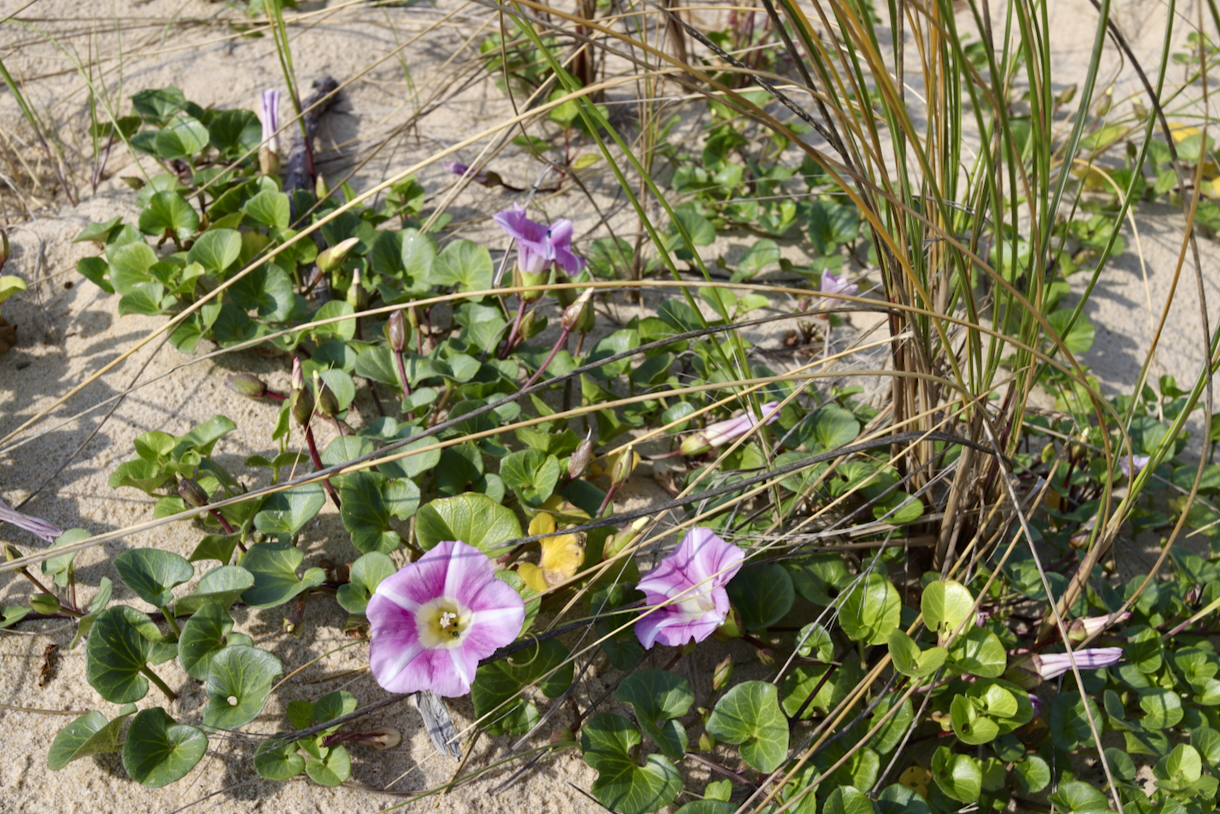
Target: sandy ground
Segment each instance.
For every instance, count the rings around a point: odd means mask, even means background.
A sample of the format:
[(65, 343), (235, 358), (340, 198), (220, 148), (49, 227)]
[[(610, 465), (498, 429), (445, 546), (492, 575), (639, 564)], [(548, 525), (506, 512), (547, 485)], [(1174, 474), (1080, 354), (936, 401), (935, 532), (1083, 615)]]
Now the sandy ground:
[[(115, 153), (100, 184), (79, 206), (44, 212), (11, 232), (13, 255), (3, 270), (38, 284), (4, 305), (4, 315), (18, 326), (18, 346), (0, 357), (0, 436), (48, 408), (51, 416), (0, 454), (0, 496), (13, 505), (40, 489), (26, 509), (64, 528), (81, 527), (100, 534), (150, 519), (153, 501), (134, 489), (112, 490), (105, 481), (115, 466), (132, 456), (132, 438), (155, 428), (178, 435), (218, 412), (239, 424), (217, 447), (219, 460), (238, 472), (245, 456), (272, 451), (273, 406), (240, 399), (222, 386), (231, 370), (256, 371), (279, 389), (288, 388), (284, 364), (248, 354), (203, 361), (154, 342), (59, 406), (54, 402), (159, 327), (162, 319), (117, 316), (116, 303), (74, 272), (75, 262), (93, 249), (69, 242), (88, 222), (118, 216), (135, 219), (134, 196), (119, 178), (135, 173), (128, 156)], [(0, 762), (0, 812), (170, 812), (214, 792), (223, 792), (201, 804), (214, 811), (372, 811), (398, 801), (357, 788), (324, 789), (302, 779), (281, 783), (261, 782), (252, 770), (250, 741), (213, 739), (208, 756), (186, 780), (157, 791), (129, 781), (116, 755), (82, 760), (55, 774), (47, 771), (44, 757), (55, 732), (72, 718), (47, 711), (113, 710), (85, 682), (83, 648), (67, 650), (72, 629), (57, 622), (39, 622), (0, 634), (0, 729), (5, 733), (6, 759)], [(335, 178), (415, 111), (410, 128), (355, 173), (354, 186), (366, 187), (505, 115), (503, 96), (484, 81), (464, 87), (460, 65), (473, 54), (461, 45), (475, 30), (466, 7), (444, 4), (442, 10), (350, 8), (294, 29), (293, 49), (299, 77), (355, 78), (322, 130), (321, 171)], [(280, 82), (272, 39), (242, 38), (215, 20), (233, 12), (198, 0), (118, 4), (82, 21), (79, 3), (44, 0), (19, 15), (28, 25), (0, 24), (0, 55), (41, 111), (60, 125), (63, 139), (83, 147), (86, 84), (41, 33), (103, 58), (101, 79), (124, 112), (131, 92), (174, 84), (201, 105), (250, 106), (259, 90)], [(1182, 231), (1181, 212), (1160, 206), (1140, 208), (1127, 235), (1130, 251), (1107, 268), (1087, 313), (1098, 327), (1096, 346), (1086, 359), (1108, 394), (1129, 388), (1153, 339), (1153, 328), (1175, 281), (1179, 288), (1152, 370), (1189, 382), (1206, 359), (1193, 271), (1175, 276)], [(279, 611), (235, 611), (238, 627), (280, 656), (289, 672), (322, 655), (284, 686), (249, 732), (277, 732), (287, 702), (344, 687), (365, 703), (385, 696), (367, 673), (344, 674), (368, 664), (363, 644), (324, 656), (349, 641), (342, 633), (344, 613), (331, 602), (310, 603), (301, 640), (281, 636)], [(419, 803), (429, 811), (600, 811), (585, 794), (595, 776), (575, 752), (543, 761), (526, 780), (490, 797), (511, 770), (496, 770), (469, 787)], [(414, 711), (405, 703), (374, 714), (368, 722), (403, 730), (403, 746), (381, 754), (353, 748), (355, 782), (380, 787), (403, 774), (396, 791), (421, 790), (449, 780), (455, 764), (434, 754)], [(118, 581), (110, 560), (121, 551), (151, 545), (188, 554), (200, 536), (188, 523), (130, 536), (77, 557), (82, 602), (87, 602), (103, 575)], [(1054, 2), (1059, 76), (1081, 76), (1095, 19), (1087, 1)], [(1159, 3), (1122, 2), (1116, 18), (1147, 65), (1160, 48)], [(450, 209), (470, 236), (485, 235), (494, 249), (504, 240), (486, 227), (488, 215), (508, 202), (507, 196), (473, 187)], [(302, 537), (308, 566), (346, 534), (329, 505)], [(203, 701), (199, 684), (166, 664), (161, 674), (183, 697), (172, 713), (189, 720)], [(542, 200), (548, 215), (574, 217), (580, 234), (598, 225), (577, 197)], [(1203, 284), (1213, 326), (1217, 301), (1214, 243), (1202, 242)], [(476, 769), (504, 756), (512, 741), (483, 737), (466, 768)], [(523, 187), (535, 178), (539, 166), (514, 157), (492, 167)], [(1116, 97), (1136, 91), (1130, 67), (1114, 57), (1104, 67), (1103, 80), (1115, 76)], [(595, 195), (618, 216), (623, 204), (608, 175), (590, 175)], [(411, 83), (397, 58), (372, 64), (452, 10), (448, 23), (401, 51)], [(0, 603), (21, 604), (31, 591), (26, 581), (0, 576)], [(43, 687), (35, 680), (48, 644), (60, 644), (58, 666)], [(42, 544), (6, 525), (0, 538), (30, 552)], [(135, 382), (152, 383), (132, 392), (108, 419), (105, 401)], [(433, 165), (419, 175), (431, 192), (445, 188), (446, 175)], [(459, 727), (473, 718), (468, 701), (451, 704)], [(16, 120), (12, 99), (0, 94), (0, 121)], [(645, 503), (658, 493), (644, 481), (631, 499)], [(583, 693), (600, 695), (601, 679), (591, 676)], [(0, 20), (24, 5), (4, 0)], [(141, 604), (117, 586), (114, 601)], [(83, 442), (84, 448), (60, 473), (52, 474)], [(322, 4), (307, 4), (304, 13), (320, 13)], [(117, 18), (124, 31), (121, 45), (114, 33)], [(174, 26), (174, 21), (199, 20), (198, 26)], [(144, 704), (161, 703), (154, 690)]]

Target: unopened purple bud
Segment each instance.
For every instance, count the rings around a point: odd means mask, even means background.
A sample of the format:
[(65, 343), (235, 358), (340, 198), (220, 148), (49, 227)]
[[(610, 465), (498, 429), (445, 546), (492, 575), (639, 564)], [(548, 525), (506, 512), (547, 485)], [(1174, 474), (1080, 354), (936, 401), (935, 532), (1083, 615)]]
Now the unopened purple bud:
[[(1030, 654), (1012, 665), (1006, 676), (1011, 680), (1026, 689), (1031, 689), (1039, 683), (1056, 678), (1071, 670), (1073, 657), (1078, 670), (1100, 669), (1112, 666), (1122, 659), (1123, 648), (1111, 647), (1109, 648), (1087, 648), (1072, 653)], [(1014, 670), (1018, 670), (1020, 674), (1014, 674)]]
[(49, 543), (54, 541), (57, 537), (63, 534), (62, 530), (53, 524), (41, 519), (24, 514), (8, 506), (4, 501), (0, 499), (0, 523), (9, 523), (29, 532)]
[(1068, 639), (1076, 644), (1092, 638), (1114, 623), (1125, 621), (1131, 615), (1128, 611), (1118, 614), (1082, 618), (1072, 621), (1068, 627)]
[(469, 177), (475, 182), (485, 186), (489, 185), (489, 178), (488, 173), (481, 171), (471, 172), (471, 168), (463, 163), (455, 161), (443, 161), (442, 166), (449, 172), (462, 177)]
[(400, 309), (392, 313), (389, 318), (386, 325), (386, 336), (392, 350), (396, 353), (402, 353), (406, 345), (406, 337), (403, 313)]
[(1126, 478), (1131, 478), (1139, 474), (1142, 470), (1151, 461), (1151, 456), (1143, 455), (1132, 455), (1130, 456), (1124, 456), (1120, 461), (1120, 468)]
[(290, 411), (293, 418), (300, 426), (306, 427), (311, 419), (314, 409), (314, 399), (311, 393), (305, 386), (303, 374), (298, 357), (294, 358), (292, 378), (292, 388), (290, 396)]
[(317, 395), (316, 402), (319, 413), (328, 418), (336, 418), (342, 410), (334, 393), (316, 371), (313, 377), (315, 390)]
[(225, 384), (229, 389), (241, 395), (255, 399), (264, 397), (267, 392), (267, 385), (258, 377), (248, 373), (240, 373), (227, 377)]
[(581, 319), (596, 289), (589, 288), (577, 298), (578, 299), (565, 309), (561, 317), (561, 325), (564, 330), (571, 331), (583, 324), (592, 320)]
[(281, 95), (278, 90), (268, 89), (261, 94), (258, 117), (262, 126), (262, 144), (259, 151), (260, 170), (265, 174), (277, 175), (279, 171), (279, 149), (280, 151), (278, 113)]
[(589, 434), (580, 443), (569, 459), (568, 466), (568, 472), (569, 478), (574, 479), (580, 476), (585, 470), (591, 458), (594, 446)]
[(196, 508), (201, 508), (209, 504), (208, 495), (196, 481), (187, 477), (182, 477), (179, 481), (177, 489), (179, 496), (189, 505)]
[[(748, 413), (737, 417), (714, 423), (684, 439), (680, 448), (683, 455), (697, 455), (736, 440), (749, 432), (759, 423), (757, 418)], [(778, 402), (767, 402), (762, 408), (764, 423), (769, 424), (773, 422), (779, 417)]]
[(1028, 693), (1029, 701), (1033, 709), (1035, 717), (1042, 717), (1044, 710), (1044, 703), (1039, 696), (1033, 693)]

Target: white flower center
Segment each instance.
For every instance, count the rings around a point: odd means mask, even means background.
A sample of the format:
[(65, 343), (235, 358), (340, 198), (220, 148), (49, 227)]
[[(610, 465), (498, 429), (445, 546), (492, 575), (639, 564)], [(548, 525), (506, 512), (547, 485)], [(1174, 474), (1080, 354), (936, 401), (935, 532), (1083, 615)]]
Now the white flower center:
[(439, 597), (420, 606), (416, 613), (417, 629), (421, 644), (428, 649), (443, 648), (447, 649), (459, 646), (464, 639), (473, 621), (473, 612), (460, 606), (455, 600), (447, 597)]
[(702, 619), (709, 613), (713, 613), (716, 609), (714, 600), (711, 591), (705, 588), (693, 588), (677, 604), (681, 611), (685, 621), (697, 621)]

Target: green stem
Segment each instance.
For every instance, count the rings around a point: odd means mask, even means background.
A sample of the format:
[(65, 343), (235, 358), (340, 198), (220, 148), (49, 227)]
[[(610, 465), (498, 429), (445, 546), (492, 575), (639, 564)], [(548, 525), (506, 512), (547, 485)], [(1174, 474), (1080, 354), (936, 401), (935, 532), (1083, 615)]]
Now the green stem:
[(181, 630), (168, 606), (163, 606), (160, 608), (169, 626), (177, 638), (181, 638)]
[(169, 700), (173, 701), (177, 701), (177, 695), (145, 664), (140, 668), (140, 672), (142, 673), (158, 687)]

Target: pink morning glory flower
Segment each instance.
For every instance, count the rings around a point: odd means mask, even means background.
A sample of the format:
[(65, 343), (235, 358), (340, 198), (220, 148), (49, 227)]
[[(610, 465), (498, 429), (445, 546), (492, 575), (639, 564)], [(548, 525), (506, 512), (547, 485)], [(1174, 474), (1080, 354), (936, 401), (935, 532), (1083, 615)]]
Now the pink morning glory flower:
[(1132, 455), (1130, 456), (1124, 456), (1120, 461), (1120, 468), (1124, 475), (1129, 478), (1139, 474), (1142, 470), (1151, 461), (1151, 456), (1143, 455)]
[(261, 95), (258, 116), (262, 126), (262, 139), (265, 147), (274, 152), (278, 152), (280, 147), (278, 134), (279, 128), (278, 114), (281, 95), (279, 91), (272, 89), (266, 89)]
[(388, 691), (405, 694), (428, 690), (446, 698), (468, 694), (480, 660), (518, 638), (525, 616), (523, 598), (513, 588), (495, 577), (495, 568), (484, 552), (462, 542), (444, 541), (379, 584), (366, 609), (371, 631), (370, 665), (377, 682)]
[(729, 601), (725, 586), (738, 572), (744, 559), (741, 549), (725, 541), (708, 528), (695, 528), (686, 535), (676, 550), (638, 583), (637, 588), (646, 595), (646, 612), (635, 624), (635, 634), (645, 649), (650, 649), (658, 642), (673, 646), (683, 645), (692, 639), (697, 642), (707, 638), (724, 622), (729, 610)]
[[(847, 279), (846, 275), (839, 276), (834, 274), (829, 270), (824, 270), (821, 275), (820, 290), (827, 294), (843, 294), (851, 297), (858, 293), (858, 286)], [(823, 300), (827, 308), (832, 307), (840, 300), (836, 297), (828, 297)]]
[[(1014, 662), (1004, 676), (1026, 690), (1032, 689), (1041, 683), (1058, 677), (1071, 670), (1070, 656), (1066, 653), (1055, 653), (1051, 654), (1027, 654)], [(1115, 665), (1123, 657), (1123, 649), (1118, 647), (1090, 648), (1073, 651), (1076, 665), (1080, 670), (1100, 669)]]
[[(697, 455), (735, 440), (743, 436), (759, 423), (758, 418), (748, 412), (736, 417), (714, 423), (699, 431), (693, 433), (685, 438), (680, 447), (682, 455)], [(778, 402), (774, 401), (763, 404), (762, 409), (766, 424), (771, 424), (779, 417)]]
[(471, 168), (463, 163), (455, 161), (445, 161), (441, 164), (447, 171), (453, 174), (464, 177), (468, 175), (477, 183), (487, 185), (489, 180), (487, 173), (482, 171), (471, 172)]
[(560, 219), (548, 226), (533, 221), (527, 217), (526, 211), (515, 202), (512, 209), (502, 211), (493, 216), (495, 221), (512, 237), (516, 240), (518, 253), (517, 266), (522, 273), (536, 275), (548, 271), (553, 262), (569, 274), (576, 274), (584, 268), (585, 260), (572, 253), (571, 248), (573, 225), (570, 220)]
[(55, 538), (63, 534), (62, 530), (49, 522), (24, 514), (13, 509), (0, 499), (0, 523), (9, 523), (23, 529), (48, 542), (54, 542)]

